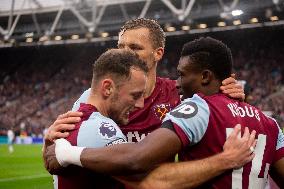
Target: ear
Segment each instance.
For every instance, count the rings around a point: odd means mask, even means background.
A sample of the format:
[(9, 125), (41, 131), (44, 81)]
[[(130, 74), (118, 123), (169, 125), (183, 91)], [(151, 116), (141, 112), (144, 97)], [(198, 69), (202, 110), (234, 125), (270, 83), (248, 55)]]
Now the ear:
[(163, 56), (164, 52), (164, 48), (160, 47), (154, 50), (154, 60), (157, 62), (161, 60)]
[(111, 79), (105, 79), (101, 81), (101, 89), (102, 95), (106, 98), (108, 97), (113, 93), (115, 85), (114, 84), (113, 80)]
[(203, 70), (201, 74), (202, 79), (201, 77), (201, 83), (202, 85), (206, 85), (211, 84), (209, 83), (213, 80), (214, 76), (212, 72), (213, 71), (207, 70)]

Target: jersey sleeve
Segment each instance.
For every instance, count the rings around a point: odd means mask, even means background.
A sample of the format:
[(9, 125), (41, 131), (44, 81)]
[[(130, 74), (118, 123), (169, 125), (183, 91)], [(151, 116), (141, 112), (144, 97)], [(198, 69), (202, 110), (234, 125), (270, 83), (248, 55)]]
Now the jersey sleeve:
[(277, 143), (276, 147), (276, 151), (274, 159), (274, 162), (278, 161), (279, 159), (284, 158), (284, 135), (283, 133), (277, 123), (278, 131), (279, 129), (278, 134)]
[(82, 124), (79, 130), (78, 135), (77, 142), (77, 146), (88, 147), (101, 147), (108, 146), (116, 144), (124, 143), (126, 142), (126, 138), (125, 136), (117, 125), (114, 121), (105, 117), (96, 114), (95, 118), (91, 118), (84, 122)]
[(91, 88), (87, 89), (89, 90), (84, 91), (84, 93), (78, 98), (80, 99), (76, 99), (78, 100), (73, 104), (72, 111), (78, 111), (80, 106), (80, 103), (86, 103), (91, 90)]
[(207, 129), (209, 121), (209, 116), (210, 114), (209, 107), (205, 100), (198, 96), (199, 95), (194, 95), (192, 98), (186, 99), (178, 106), (166, 115), (165, 119), (163, 121), (162, 127), (170, 122), (172, 122), (175, 131), (178, 136), (181, 140), (184, 146), (193, 145), (199, 142), (203, 137)]

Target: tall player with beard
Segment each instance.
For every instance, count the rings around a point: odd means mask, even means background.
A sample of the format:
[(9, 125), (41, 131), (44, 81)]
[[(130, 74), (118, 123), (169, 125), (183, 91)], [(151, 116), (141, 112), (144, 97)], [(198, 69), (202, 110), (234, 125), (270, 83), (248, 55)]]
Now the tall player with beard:
[[(221, 81), (230, 75), (232, 67), (232, 57), (230, 49), (220, 41), (210, 38), (201, 38), (184, 45), (178, 67), (179, 77), (178, 82), (185, 99), (182, 103), (166, 115), (161, 128), (154, 131), (141, 142), (133, 144), (123, 144), (105, 148), (95, 149), (87, 148), (75, 156), (67, 157), (64, 152), (77, 150), (77, 147), (72, 146), (63, 139), (57, 140), (55, 150), (57, 159), (61, 165), (72, 163), (85, 167), (97, 172), (112, 173), (120, 171), (124, 173), (146, 173), (156, 167), (162, 161), (181, 150), (181, 159), (187, 162), (163, 165), (152, 171), (143, 181), (133, 184), (139, 188), (190, 188), (195, 187), (202, 182), (207, 181), (200, 188), (216, 188), (225, 189), (229, 188), (262, 189), (266, 188), (268, 172), (272, 172), (281, 188), (283, 187), (284, 171), (284, 136), (275, 120), (266, 116), (258, 109), (248, 104), (230, 98), (219, 92)], [(234, 163), (225, 158), (223, 162), (211, 160), (218, 154), (222, 154), (230, 145), (224, 145), (235, 124), (241, 124), (244, 135), (245, 145), (240, 145), (240, 149), (251, 145), (254, 153), (249, 156), (254, 159), (240, 168), (227, 171), (223, 168), (229, 164), (233, 167)], [(54, 149), (50, 146), (48, 152), (52, 160)], [(256, 134), (257, 138), (256, 147), (251, 137)], [(212, 175), (218, 176), (209, 181)], [(255, 133), (249, 136), (249, 130)], [(204, 175), (199, 176), (202, 170)], [(250, 153), (248, 150), (243, 153)]]
[[(144, 100), (143, 95), (145, 91), (148, 68), (144, 62), (132, 51), (124, 49), (110, 49), (99, 57), (93, 66), (93, 76), (90, 94), (86, 103), (81, 103), (79, 109), (83, 114), (81, 121), (77, 123), (75, 128), (66, 139), (73, 145), (81, 147), (103, 147), (126, 142), (126, 138), (122, 133), (117, 124), (123, 125), (128, 123), (129, 119), (129, 112), (134, 111), (132, 110), (143, 108), (144, 104)], [(111, 180), (107, 180), (103, 174), (96, 174), (86, 169), (75, 166), (68, 166), (68, 174), (62, 174), (56, 177), (57, 182), (54, 183), (55, 188), (62, 189), (79, 189), (77, 188), (92, 189), (96, 188), (105, 189), (109, 189), (116, 186)]]

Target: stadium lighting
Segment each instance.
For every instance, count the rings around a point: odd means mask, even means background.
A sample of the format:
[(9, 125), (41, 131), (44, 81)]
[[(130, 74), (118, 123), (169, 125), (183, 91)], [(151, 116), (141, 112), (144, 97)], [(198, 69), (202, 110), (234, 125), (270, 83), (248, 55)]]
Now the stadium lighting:
[(279, 20), (278, 16), (271, 16), (270, 19), (272, 21), (278, 21)]
[(79, 35), (73, 35), (72, 34), (71, 39), (75, 40), (80, 38)]
[(243, 14), (243, 11), (241, 10), (234, 10), (230, 13), (234, 16), (239, 16)]
[(203, 29), (207, 28), (207, 24), (201, 23), (200, 25), (199, 23), (199, 28), (202, 29)]
[(28, 33), (26, 33), (25, 36), (27, 38), (33, 37), (34, 35), (34, 33), (32, 32)]
[(253, 18), (249, 21), (252, 23), (257, 23), (258, 21), (258, 19), (257, 18)]
[(26, 42), (29, 43), (33, 42), (33, 38), (29, 37), (30, 38), (26, 38)]
[(39, 40), (41, 42), (48, 41), (49, 39), (49, 37), (45, 35), (45, 36), (40, 37)]
[(233, 23), (233, 25), (240, 25), (241, 23), (241, 21), (239, 20), (234, 20)]
[(60, 36), (55, 36), (54, 40), (55, 39), (57, 41), (63, 40), (62, 39), (62, 37)]
[(190, 30), (190, 26), (186, 25), (184, 25), (180, 28), (184, 31), (186, 31)]
[(177, 31), (176, 30), (176, 28), (172, 26), (168, 26), (167, 28), (166, 26), (166, 31), (171, 32)]
[(220, 27), (222, 27), (226, 26), (226, 23), (222, 21), (221, 21), (216, 24)]
[(102, 36), (104, 38), (109, 36), (109, 33), (107, 32), (102, 32), (101, 34), (101, 38)]

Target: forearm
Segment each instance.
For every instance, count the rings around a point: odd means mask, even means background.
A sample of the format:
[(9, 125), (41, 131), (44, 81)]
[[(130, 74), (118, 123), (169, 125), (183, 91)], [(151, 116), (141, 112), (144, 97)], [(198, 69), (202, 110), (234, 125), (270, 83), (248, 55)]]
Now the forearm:
[(144, 162), (139, 162), (138, 158), (133, 149), (133, 144), (121, 144), (118, 149), (114, 146), (107, 148), (87, 148), (83, 150), (80, 159), (81, 162), (83, 167), (87, 168), (96, 172), (104, 172), (110, 174), (116, 175), (123, 171), (126, 175), (128, 171), (132, 173), (133, 172), (142, 172), (140, 171), (138, 165), (136, 168), (133, 162), (137, 162), (137, 164), (140, 164)]
[(166, 189), (177, 188), (181, 189), (186, 188), (193, 188), (200, 185), (209, 180), (221, 174), (225, 171), (232, 168), (232, 165), (228, 162), (226, 153), (220, 153), (220, 154), (207, 158), (200, 160), (192, 161), (177, 163), (172, 163), (164, 164), (159, 167), (151, 172), (140, 184), (138, 188), (143, 189), (149, 189), (153, 188), (158, 189)]
[(55, 143), (48, 141), (50, 140), (45, 139), (43, 145), (42, 150), (42, 154), (44, 162), (45, 167), (48, 172), (52, 175), (68, 175), (70, 172), (72, 168), (72, 166), (67, 167), (57, 166), (52, 166), (52, 168), (48, 165), (50, 165), (50, 162), (47, 161), (48, 158), (47, 153), (47, 148), (53, 144)]
[(169, 157), (173, 157), (172, 153), (167, 154), (163, 157), (159, 154), (155, 153), (156, 149), (144, 149), (143, 145), (135, 144), (123, 144), (121, 145), (113, 146), (109, 148), (103, 148), (97, 149), (91, 148), (87, 148), (82, 151), (80, 158), (83, 167), (84, 167), (97, 172), (107, 173), (113, 175), (127, 175), (138, 174), (147, 172), (153, 169), (159, 163), (167, 161)]
[(178, 152), (181, 148), (181, 142), (175, 133), (168, 129), (163, 129), (163, 128), (155, 131), (146, 137), (145, 139), (138, 143), (132, 143), (117, 145), (112, 146), (108, 148), (92, 149), (84, 149), (81, 155), (81, 162), (83, 166), (89, 169), (99, 172), (106, 173), (114, 175), (125, 175), (139, 173), (144, 173), (149, 171), (162, 162), (166, 162)]

